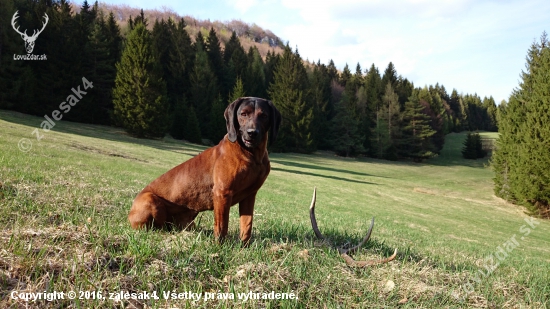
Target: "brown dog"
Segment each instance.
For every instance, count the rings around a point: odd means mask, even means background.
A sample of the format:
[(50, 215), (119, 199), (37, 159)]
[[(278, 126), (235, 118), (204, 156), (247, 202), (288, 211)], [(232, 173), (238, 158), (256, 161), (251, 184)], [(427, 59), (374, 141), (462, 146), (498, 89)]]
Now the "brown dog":
[(185, 228), (194, 224), (194, 219), (200, 211), (214, 210), (214, 235), (218, 240), (227, 236), (230, 207), (239, 203), (240, 225), (240, 238), (246, 244), (251, 236), (253, 213), (256, 194), (266, 179), (270, 171), (270, 163), (267, 152), (268, 134), (270, 143), (275, 140), (281, 121), (281, 115), (272, 102), (260, 98), (246, 97), (238, 99), (227, 107), (224, 114), (228, 133), (218, 145), (208, 149), (191, 159), (175, 167), (159, 177), (143, 189), (137, 196), (134, 201), (128, 217), (133, 228), (175, 226), (181, 228)]

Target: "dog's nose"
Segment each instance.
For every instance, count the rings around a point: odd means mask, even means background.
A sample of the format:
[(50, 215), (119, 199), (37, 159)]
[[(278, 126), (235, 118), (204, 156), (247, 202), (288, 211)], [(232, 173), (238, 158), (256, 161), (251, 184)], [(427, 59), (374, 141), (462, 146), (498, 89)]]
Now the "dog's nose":
[(259, 133), (257, 129), (247, 129), (247, 133), (249, 136), (249, 137), (253, 138), (257, 137), (257, 136)]

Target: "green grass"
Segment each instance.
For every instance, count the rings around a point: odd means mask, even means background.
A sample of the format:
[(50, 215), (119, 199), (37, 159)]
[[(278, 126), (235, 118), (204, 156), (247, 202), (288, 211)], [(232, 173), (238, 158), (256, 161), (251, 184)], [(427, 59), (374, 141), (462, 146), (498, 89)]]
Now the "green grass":
[[(196, 154), (205, 148), (170, 139), (158, 140), (135, 139), (116, 128), (60, 122), (38, 142), (31, 133), (43, 119), (0, 110), (0, 308), (67, 308), (233, 308), (546, 308), (550, 307), (550, 223), (542, 220), (526, 235), (523, 209), (495, 197), (492, 188), (492, 173), (486, 160), (469, 161), (461, 158), (460, 151), (465, 134), (449, 134), (441, 156), (422, 164), (365, 159), (345, 159), (323, 152), (309, 155), (271, 153), (272, 172), (258, 194), (255, 211), (253, 241), (249, 248), (241, 248), (238, 238), (238, 208), (231, 209), (229, 240), (223, 245), (215, 244), (212, 234), (213, 217), (211, 211), (200, 214), (195, 232), (135, 231), (130, 229), (127, 216), (132, 200), (142, 188), (165, 171)], [(317, 213), (320, 229), (337, 244), (357, 243), (366, 232), (371, 216), (377, 217), (372, 241), (354, 256), (357, 260), (387, 257), (398, 247), (398, 257), (390, 263), (362, 269), (349, 268), (333, 249), (315, 239), (309, 222), (308, 209), (314, 186), (318, 189)], [(13, 293), (44, 292), (101, 291), (105, 297), (111, 292), (156, 292), (159, 300), (66, 300), (27, 302), (10, 298)], [(298, 300), (213, 300), (193, 302), (185, 300), (163, 300), (163, 291), (205, 293), (240, 293), (257, 292), (296, 293)], [(507, 246), (510, 251), (493, 272), (483, 277), (490, 256)], [(29, 138), (34, 145), (26, 154), (17, 148), (20, 138)], [(513, 235), (519, 246), (510, 247)]]

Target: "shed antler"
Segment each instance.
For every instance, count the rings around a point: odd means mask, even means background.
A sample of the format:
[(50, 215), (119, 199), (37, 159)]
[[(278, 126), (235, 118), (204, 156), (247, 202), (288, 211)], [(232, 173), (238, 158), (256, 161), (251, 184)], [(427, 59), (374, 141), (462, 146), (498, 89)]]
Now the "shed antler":
[[(355, 252), (363, 245), (368, 241), (371, 235), (374, 225), (374, 216), (368, 231), (366, 235), (359, 244), (355, 246), (350, 248), (336, 247), (336, 248), (341, 256), (345, 261), (347, 265), (354, 267), (363, 267), (370, 266), (378, 264), (386, 263), (392, 260), (396, 257), (397, 253), (397, 249), (395, 249), (394, 254), (389, 257), (385, 259), (377, 260), (359, 261), (355, 261), (351, 256), (347, 255)], [(316, 189), (316, 188), (314, 188), (313, 196), (310, 208), (310, 215), (311, 223), (313, 230), (315, 234), (318, 239), (327, 241), (318, 228), (317, 223), (315, 216)]]

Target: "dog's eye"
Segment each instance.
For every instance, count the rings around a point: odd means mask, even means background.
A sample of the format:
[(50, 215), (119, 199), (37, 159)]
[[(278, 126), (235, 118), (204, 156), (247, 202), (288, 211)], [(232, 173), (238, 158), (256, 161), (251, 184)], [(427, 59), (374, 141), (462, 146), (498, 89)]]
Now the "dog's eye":
[(260, 116), (263, 120), (264, 119), (268, 117), (267, 114), (262, 113), (262, 114), (259, 115), (259, 118)]

